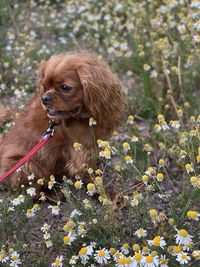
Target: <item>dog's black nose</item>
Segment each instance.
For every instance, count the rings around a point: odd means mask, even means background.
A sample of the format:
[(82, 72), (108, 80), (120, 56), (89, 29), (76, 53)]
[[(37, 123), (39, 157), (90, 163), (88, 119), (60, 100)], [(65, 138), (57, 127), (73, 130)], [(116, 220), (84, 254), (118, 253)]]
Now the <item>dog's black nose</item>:
[(50, 95), (44, 95), (42, 98), (42, 103), (45, 105), (47, 105), (51, 103), (53, 99), (54, 98)]

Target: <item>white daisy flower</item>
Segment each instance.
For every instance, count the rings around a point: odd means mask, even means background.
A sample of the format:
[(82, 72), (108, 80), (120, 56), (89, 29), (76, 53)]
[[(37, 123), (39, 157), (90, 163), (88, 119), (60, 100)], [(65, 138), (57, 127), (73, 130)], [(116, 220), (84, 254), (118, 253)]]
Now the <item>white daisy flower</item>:
[(64, 244), (68, 245), (72, 245), (70, 244), (75, 240), (77, 235), (72, 231), (70, 231), (67, 236), (64, 236), (63, 240)]
[(53, 267), (62, 267), (63, 265), (62, 264), (63, 258), (62, 254), (61, 256), (58, 256), (55, 261), (55, 262), (50, 265)]
[(157, 236), (152, 239), (154, 240), (148, 240), (149, 247), (150, 246), (161, 247), (163, 250), (163, 248), (166, 244), (165, 239), (164, 241), (164, 237)]
[(48, 224), (46, 223), (45, 222), (41, 228), (41, 231), (44, 233), (48, 231), (49, 231), (49, 230), (51, 226)]
[(44, 239), (46, 240), (50, 239), (51, 236), (50, 233), (44, 233), (43, 236)]
[(165, 255), (163, 255), (165, 256), (161, 255), (160, 260), (160, 267), (169, 267), (168, 262), (168, 258), (167, 260)]
[(97, 122), (96, 121), (92, 116), (89, 120), (89, 126), (92, 126), (90, 127), (97, 125)]
[(28, 209), (26, 213), (26, 215), (29, 219), (30, 218), (35, 216), (35, 211), (32, 207), (32, 209)]
[(159, 258), (156, 254), (156, 256), (149, 255), (144, 257), (142, 262), (144, 267), (155, 267), (159, 266)]
[(4, 251), (3, 251), (1, 252), (0, 253), (0, 263), (4, 263), (8, 261), (9, 259), (8, 255), (7, 257)]
[(145, 64), (144, 63), (143, 68), (145, 71), (149, 71), (151, 68), (151, 66), (147, 64)]
[(134, 116), (130, 115), (129, 115), (127, 119), (127, 124), (133, 125), (132, 124), (134, 123)]
[(120, 250), (117, 250), (113, 256), (115, 262), (116, 261), (117, 262), (119, 258), (124, 257), (126, 256), (122, 255), (124, 254), (118, 251)]
[(47, 207), (52, 209), (52, 214), (57, 215), (59, 215), (60, 209), (59, 205), (53, 205), (55, 206), (50, 205)]
[(99, 152), (99, 156), (106, 159), (111, 159), (111, 151), (109, 147), (106, 147), (104, 150)]
[(179, 121), (177, 120), (173, 120), (175, 121), (170, 121), (170, 125), (172, 128), (179, 129), (181, 126)]
[(187, 264), (191, 259), (190, 255), (189, 257), (188, 254), (186, 252), (183, 252), (179, 253), (176, 259), (180, 264)]
[(130, 266), (133, 267), (143, 266), (142, 261), (143, 263), (144, 257), (140, 251), (139, 252), (135, 252), (135, 253), (132, 259), (133, 261)]
[(126, 164), (132, 164), (133, 162), (132, 156), (128, 155), (126, 155), (125, 158)]
[(95, 185), (92, 183), (88, 183), (87, 186), (87, 193), (89, 196), (93, 196), (96, 191)]
[(23, 195), (19, 195), (19, 196), (11, 201), (12, 205), (15, 206), (20, 205), (18, 204), (24, 203), (25, 199), (25, 197)]
[(34, 180), (35, 176), (35, 174), (33, 173), (29, 175), (28, 174), (27, 178), (29, 181), (32, 180)]
[(73, 146), (75, 150), (75, 151), (79, 151), (83, 149), (83, 148), (82, 144), (81, 144), (77, 142), (76, 141), (73, 145)]
[(11, 260), (10, 266), (19, 266), (17, 265), (21, 264), (21, 260), (19, 258), (20, 255), (15, 251), (13, 251), (10, 256)]
[(126, 257), (123, 255), (119, 257), (116, 262), (116, 266), (119, 267), (126, 267)]
[(129, 245), (130, 244), (127, 243), (123, 244), (123, 245), (121, 249), (122, 253), (126, 255), (130, 254), (129, 253)]
[(122, 145), (124, 151), (126, 152), (130, 150), (131, 149), (129, 143), (128, 142), (124, 142)]
[(132, 207), (138, 206), (139, 202), (137, 199), (133, 198), (130, 203)]
[(71, 212), (70, 217), (71, 218), (72, 218), (76, 216), (80, 216), (83, 214), (81, 212), (76, 209), (75, 209)]
[(132, 136), (131, 140), (129, 141), (134, 142), (138, 142), (138, 140), (139, 140), (137, 136)]
[(85, 264), (86, 264), (87, 260), (88, 262), (89, 256), (91, 256), (93, 252), (93, 249), (91, 245), (88, 246), (84, 247), (83, 246), (79, 252), (79, 256), (81, 260), (82, 263)]
[(135, 235), (139, 238), (147, 236), (147, 231), (145, 229), (141, 228), (137, 230), (134, 232), (134, 236)]
[(71, 257), (69, 261), (70, 266), (71, 265), (75, 265), (77, 263), (78, 257), (79, 256), (75, 256), (75, 255)]
[(31, 196), (35, 196), (36, 194), (36, 188), (32, 187), (26, 190), (27, 194)]
[(53, 244), (51, 240), (46, 240), (45, 243), (47, 248), (49, 248), (53, 246)]
[(181, 230), (176, 229), (177, 233), (175, 236), (176, 238), (176, 243), (180, 245), (186, 245), (186, 244), (191, 242), (192, 240), (192, 236), (188, 234), (188, 233), (185, 229), (181, 229)]
[(110, 258), (110, 255), (108, 250), (104, 248), (103, 249), (97, 250), (95, 254), (94, 255), (95, 260), (97, 263), (103, 265), (101, 264), (105, 264), (105, 266)]

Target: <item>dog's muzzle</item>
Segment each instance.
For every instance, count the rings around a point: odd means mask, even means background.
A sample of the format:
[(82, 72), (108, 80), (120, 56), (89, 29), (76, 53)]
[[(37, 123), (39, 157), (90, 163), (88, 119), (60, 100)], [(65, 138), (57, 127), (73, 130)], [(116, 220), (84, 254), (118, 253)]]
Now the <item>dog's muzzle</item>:
[(41, 100), (42, 100), (42, 103), (46, 106), (50, 104), (51, 102), (52, 104), (53, 98), (51, 95), (44, 95)]

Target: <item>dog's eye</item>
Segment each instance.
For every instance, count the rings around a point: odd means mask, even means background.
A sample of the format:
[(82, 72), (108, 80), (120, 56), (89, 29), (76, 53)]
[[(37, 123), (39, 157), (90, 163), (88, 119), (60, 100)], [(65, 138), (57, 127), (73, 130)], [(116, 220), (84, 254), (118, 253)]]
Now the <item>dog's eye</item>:
[(64, 84), (63, 83), (60, 87), (60, 89), (66, 92), (68, 92), (72, 90), (72, 87)]

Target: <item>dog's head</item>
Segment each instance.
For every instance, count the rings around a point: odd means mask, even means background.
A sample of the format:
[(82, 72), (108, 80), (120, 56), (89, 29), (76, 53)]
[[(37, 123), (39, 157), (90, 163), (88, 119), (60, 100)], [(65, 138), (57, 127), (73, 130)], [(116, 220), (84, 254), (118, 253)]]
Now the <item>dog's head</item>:
[(93, 55), (86, 53), (73, 53), (69, 54), (61, 54), (51, 57), (48, 61), (41, 63), (38, 75), (39, 92), (42, 105), (46, 112), (48, 117), (52, 119), (59, 119), (72, 117), (77, 118), (85, 118), (94, 117), (99, 125), (111, 129), (120, 121), (125, 107), (125, 103), (122, 96), (121, 86), (116, 76), (111, 71), (107, 64)]

